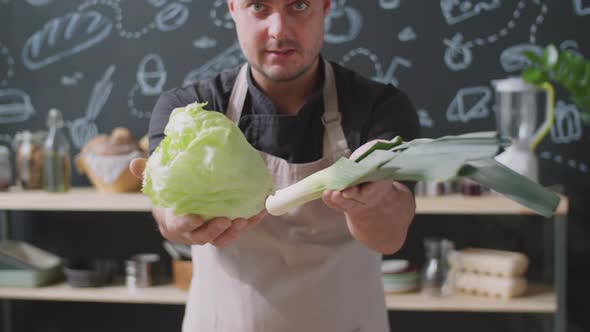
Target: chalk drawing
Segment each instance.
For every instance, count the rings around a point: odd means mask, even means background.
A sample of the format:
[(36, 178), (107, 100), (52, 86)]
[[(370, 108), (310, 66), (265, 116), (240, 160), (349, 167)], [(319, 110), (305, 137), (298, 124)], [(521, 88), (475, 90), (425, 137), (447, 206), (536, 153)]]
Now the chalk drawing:
[(530, 26), (529, 31), (530, 31), (529, 38), (529, 42), (532, 44), (536, 44), (536, 34), (539, 26), (544, 22), (545, 16), (546, 16), (548, 12), (548, 8), (546, 4), (542, 3), (541, 4), (541, 0), (534, 0), (532, 1), (536, 4), (541, 5), (541, 7), (540, 12), (535, 19), (534, 23)]
[(580, 114), (578, 109), (572, 104), (567, 104), (563, 101), (560, 100), (555, 107), (554, 122), (553, 126), (551, 127), (550, 136), (553, 143), (560, 144), (565, 144), (580, 140), (583, 134)]
[(189, 15), (189, 11), (187, 7), (183, 4), (179, 3), (170, 3), (159, 12), (158, 12), (155, 19), (157, 28), (161, 31), (166, 32), (174, 30), (185, 24), (187, 22)]
[(14, 63), (15, 63), (14, 59), (11, 55), (9, 49), (0, 42), (0, 87), (6, 87), (9, 79), (14, 76)]
[[(372, 67), (374, 74), (369, 77), (376, 81), (387, 84), (399, 85), (399, 81), (395, 76), (395, 72), (399, 66), (403, 66), (407, 68), (411, 68), (412, 64), (410, 61), (404, 58), (396, 56), (393, 57), (389, 66), (386, 72), (384, 72), (381, 63), (376, 55), (366, 48), (357, 48), (350, 51), (343, 56), (340, 62), (341, 65), (356, 69), (362, 72), (371, 72), (365, 68), (368, 66)], [(361, 60), (361, 68), (357, 68), (359, 65), (351, 64), (354, 60), (355, 64), (358, 58)]]
[(530, 44), (519, 44), (507, 48), (501, 53), (500, 58), (500, 62), (502, 66), (505, 71), (510, 72), (520, 71), (524, 68), (530, 64), (530, 60), (528, 60), (522, 53), (526, 51), (532, 52), (539, 55), (543, 53), (543, 49), (541, 46)]
[[(508, 35), (510, 31), (516, 27), (516, 22), (521, 16), (523, 10), (527, 3), (526, 1), (520, 0), (517, 4), (511, 18), (506, 25), (496, 32), (485, 37), (479, 37), (469, 41), (464, 41), (462, 33), (457, 33), (450, 39), (442, 40), (447, 47), (444, 57), (444, 61), (450, 69), (456, 71), (465, 69), (470, 66), (473, 60), (472, 48), (494, 43)], [(540, 5), (540, 12), (529, 29), (529, 44), (536, 44), (536, 33), (539, 25), (543, 23), (548, 10), (547, 5), (538, 0), (532, 0), (533, 3)]]
[(25, 121), (32, 116), (35, 112), (29, 96), (27, 93), (19, 89), (14, 89), (10, 88), (8, 89), (0, 89), (0, 124), (13, 123)]
[(112, 29), (112, 23), (110, 19), (95, 11), (80, 12), (72, 13), (51, 20), (41, 29), (28, 38), (22, 51), (22, 57), (24, 65), (31, 70), (36, 70), (58, 61), (66, 57), (71, 56), (94, 46), (106, 38), (110, 33)]
[(136, 75), (137, 81), (141, 89), (142, 94), (149, 96), (159, 95), (162, 91), (163, 86), (166, 82), (167, 74), (164, 67), (162, 59), (159, 55), (151, 53), (145, 56), (141, 61)]
[(476, 16), (484, 12), (494, 10), (501, 6), (501, 0), (482, 1), (462, 0), (440, 0), (440, 6), (447, 23), (451, 25), (455, 24)]
[(447, 109), (446, 117), (449, 122), (455, 122), (459, 121), (465, 123), (471, 122), (471, 120), (487, 118), (490, 113), (488, 106), (492, 96), (491, 90), (485, 86), (477, 86), (475, 87), (469, 87), (460, 89)]
[(572, 159), (568, 158), (564, 158), (564, 156), (548, 151), (544, 151), (540, 153), (541, 159), (554, 162), (555, 163), (568, 166), (569, 168), (584, 174), (588, 173), (590, 167), (586, 163)]
[[(349, 42), (357, 38), (361, 31), (363, 22), (361, 13), (356, 9), (346, 5), (346, 0), (336, 0), (332, 2), (331, 10), (324, 21), (324, 39), (327, 43), (338, 44)], [(348, 24), (348, 29), (345, 31), (340, 31), (342, 23)]]
[(210, 11), (210, 16), (215, 26), (222, 27), (226, 29), (233, 29), (235, 25), (232, 18), (228, 8), (226, 0), (215, 0), (213, 3), (213, 7)]
[(84, 76), (84, 74), (80, 72), (76, 72), (71, 75), (62, 75), (60, 81), (62, 85), (67, 86), (77, 86), (80, 80), (82, 80)]
[[(83, 11), (90, 7), (99, 6), (106, 6), (111, 8), (115, 14), (115, 27), (120, 37), (128, 39), (139, 39), (155, 29), (165, 32), (171, 31), (177, 29), (188, 21), (189, 13), (189, 9), (182, 3), (191, 2), (182, 0), (178, 2), (171, 3), (161, 8), (153, 20), (141, 28), (135, 31), (129, 31), (124, 28), (123, 19), (123, 15), (119, 0), (88, 0), (78, 7), (78, 11)], [(151, 5), (156, 7), (164, 5), (166, 1), (159, 1), (155, 0), (150, 2)]]
[(575, 12), (578, 16), (581, 16), (590, 15), (590, 3), (586, 0), (572, 0)]
[(113, 85), (113, 81), (112, 77), (116, 67), (115, 65), (110, 65), (106, 70), (101, 79), (95, 83), (92, 92), (90, 96), (85, 114), (83, 118), (79, 118), (71, 122), (67, 121), (66, 125), (69, 130), (70, 136), (73, 144), (79, 149), (92, 138), (98, 134), (98, 129), (95, 123), (96, 118), (102, 110), (108, 99), (111, 93)]
[(383, 9), (390, 10), (399, 8), (401, 1), (402, 0), (379, 0), (379, 6)]
[(240, 48), (239, 43), (235, 42), (234, 44), (201, 66), (191, 71), (185, 76), (183, 85), (187, 85), (199, 79), (208, 78), (212, 78), (224, 69), (235, 67), (246, 61), (246, 60)]
[(467, 68), (472, 62), (473, 57), (471, 49), (463, 41), (463, 36), (461, 33), (457, 33), (450, 40), (446, 39), (443, 41), (447, 48), (444, 55), (444, 62), (451, 70), (456, 71), (462, 70)]
[(78, 11), (83, 11), (90, 7), (101, 5), (102, 6), (107, 6), (113, 9), (115, 13), (115, 21), (116, 19), (115, 27), (118, 32), (120, 37), (131, 39), (138, 39), (147, 34), (151, 30), (156, 29), (156, 23), (152, 22), (140, 29), (136, 31), (132, 32), (125, 30), (123, 26), (123, 17), (121, 8), (118, 0), (89, 0), (78, 7)]
[(196, 48), (201, 49), (205, 49), (212, 48), (217, 46), (217, 40), (213, 38), (207, 36), (203, 36), (193, 41), (193, 46)]
[(149, 4), (157, 8), (158, 8), (164, 5), (167, 1), (168, 0), (147, 0), (148, 4)]
[(561, 50), (570, 52), (570, 53), (579, 57), (583, 59), (585, 58), (583, 54), (579, 51), (579, 46), (577, 41), (571, 40), (566, 40), (562, 42), (561, 42), (559, 46)]
[(417, 39), (417, 36), (413, 28), (409, 26), (402, 29), (403, 30), (398, 33), (398, 39), (403, 42), (406, 42), (411, 41)]
[(44, 6), (50, 4), (52, 0), (27, 0), (27, 1), (30, 5), (39, 7), (40, 6)]
[(4, 142), (7, 147), (13, 147), (14, 141), (12, 137), (10, 135), (6, 134), (0, 134), (0, 142)]
[(434, 121), (430, 116), (428, 111), (423, 109), (421, 109), (417, 111), (418, 116), (421, 127), (429, 128), (433, 128), (435, 124), (434, 125)]
[(164, 84), (166, 83), (167, 75), (163, 62), (160, 56), (156, 54), (148, 54), (143, 58), (138, 67), (137, 74), (136, 73), (137, 82), (131, 89), (128, 94), (128, 105), (131, 114), (139, 118), (149, 118), (151, 115), (151, 110), (148, 111), (140, 110), (135, 101), (137, 93), (140, 92), (140, 96), (155, 97), (159, 96), (162, 92)]

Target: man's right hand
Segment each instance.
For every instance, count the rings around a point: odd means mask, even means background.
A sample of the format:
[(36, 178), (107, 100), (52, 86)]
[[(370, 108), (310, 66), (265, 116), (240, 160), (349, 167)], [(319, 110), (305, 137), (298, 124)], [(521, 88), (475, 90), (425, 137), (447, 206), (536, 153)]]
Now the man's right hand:
[[(202, 245), (210, 243), (218, 247), (222, 247), (227, 245), (234, 241), (242, 231), (259, 223), (266, 215), (268, 211), (264, 210), (249, 219), (239, 218), (231, 220), (223, 217), (215, 218), (205, 223), (200, 216), (192, 214), (179, 216), (175, 215), (170, 208), (154, 207), (152, 213), (158, 225), (159, 230), (163, 237), (171, 241), (194, 245)], [(130, 162), (130, 170), (137, 178), (142, 179), (146, 162), (146, 158), (136, 158)]]

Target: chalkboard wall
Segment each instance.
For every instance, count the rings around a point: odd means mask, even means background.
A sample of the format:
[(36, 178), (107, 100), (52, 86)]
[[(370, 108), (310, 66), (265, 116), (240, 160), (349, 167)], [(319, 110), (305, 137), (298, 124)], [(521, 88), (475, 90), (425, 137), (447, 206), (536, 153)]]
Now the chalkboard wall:
[[(192, 80), (213, 75), (221, 69), (234, 66), (244, 60), (236, 40), (233, 24), (224, 0), (99, 0), (77, 1), (42, 0), (0, 0), (0, 144), (10, 145), (17, 131), (43, 129), (48, 109), (55, 107), (64, 113), (70, 138), (76, 151), (96, 133), (106, 133), (118, 126), (128, 127), (138, 139), (146, 132), (152, 107), (161, 92)], [(491, 80), (519, 74), (526, 61), (518, 54), (523, 49), (539, 51), (550, 42), (583, 55), (590, 54), (587, 32), (590, 28), (590, 2), (583, 0), (480, 0), (333, 0), (331, 12), (325, 21), (325, 38), (324, 55), (375, 80), (394, 84), (408, 92), (419, 111), (424, 136), (430, 137), (496, 128), (493, 107), (494, 97)], [(581, 123), (578, 109), (560, 92), (556, 102), (557, 122), (536, 152), (541, 161), (543, 183), (548, 184), (587, 181), (590, 161), (588, 128)], [(85, 178), (74, 178), (74, 184), (85, 183)]]
[[(16, 132), (24, 130), (43, 130), (48, 109), (57, 108), (63, 112), (75, 154), (83, 144), (98, 133), (107, 133), (117, 126), (129, 127), (137, 139), (146, 134), (151, 110), (159, 94), (163, 91), (236, 65), (245, 60), (237, 44), (233, 24), (223, 0), (0, 0), (0, 145), (12, 146)], [(519, 52), (523, 50), (539, 51), (550, 42), (584, 56), (590, 54), (590, 0), (333, 0), (331, 13), (326, 20), (324, 55), (377, 81), (395, 84), (408, 93), (419, 111), (424, 137), (495, 129), (492, 80), (518, 74), (526, 63)], [(101, 223), (106, 218), (102, 214), (29, 214), (14, 225), (16, 236), (63, 255), (104, 253), (104, 236), (95, 237), (95, 228), (77, 225), (83, 220), (102, 231), (118, 229), (107, 253), (122, 255), (159, 248), (161, 239), (148, 215), (124, 217), (143, 221), (122, 223), (110, 228)], [(587, 194), (590, 187), (590, 134), (580, 119), (579, 111), (560, 90), (556, 102), (556, 123), (536, 152), (541, 162), (541, 179), (544, 185), (563, 184)], [(96, 308), (71, 304), (26, 302), (16, 304), (13, 317), (14, 325), (28, 331), (129, 331), (121, 315), (139, 309), (136, 305), (119, 312), (125, 305), (96, 304)], [(486, 240), (503, 241), (524, 233), (536, 246), (546, 247), (538, 233), (523, 231), (524, 223), (508, 224), (473, 223), (470, 216), (465, 224), (432, 222), (416, 220), (401, 257), (421, 257), (421, 239), (426, 235), (439, 234), (457, 240), (457, 246), (487, 244)], [(427, 330), (444, 326), (458, 330), (498, 331), (503, 326), (493, 315), (488, 323), (464, 314), (456, 321), (447, 321), (447, 314), (396, 315), (394, 326), (406, 331)], [(576, 214), (569, 218), (569, 228), (575, 261), (589, 261), (587, 216), (581, 212), (584, 208), (583, 194), (574, 194)], [(182, 307), (170, 307), (152, 315), (151, 307), (141, 307), (145, 330), (179, 329)], [(583, 280), (570, 288), (577, 294), (590, 294), (587, 285), (590, 272), (573, 271), (568, 275)], [(74, 185), (89, 185), (85, 177), (74, 174)], [(586, 317), (581, 301), (577, 301), (568, 308), (580, 308), (580, 317)], [(78, 238), (76, 247), (69, 247), (66, 235)], [(62, 314), (77, 311), (69, 315), (80, 318), (76, 324)], [(485, 237), (482, 243), (471, 238), (478, 233)], [(48, 227), (47, 218), (63, 220)], [(92, 320), (104, 321), (105, 326), (88, 324)], [(100, 310), (102, 319), (87, 316)], [(136, 327), (140, 323), (133, 319), (126, 324)], [(505, 248), (518, 250), (524, 248), (512, 244)], [(541, 329), (516, 327), (515, 331)], [(531, 229), (539, 231), (538, 222)], [(117, 329), (108, 322), (118, 322)], [(420, 324), (430, 322), (428, 329)]]

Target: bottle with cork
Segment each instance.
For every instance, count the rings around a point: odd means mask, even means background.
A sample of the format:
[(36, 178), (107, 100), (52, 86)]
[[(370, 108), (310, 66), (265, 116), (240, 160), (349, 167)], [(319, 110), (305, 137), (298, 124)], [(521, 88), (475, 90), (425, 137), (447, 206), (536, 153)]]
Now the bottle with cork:
[(48, 134), (43, 145), (43, 190), (50, 192), (64, 192), (68, 191), (70, 187), (71, 167), (70, 145), (63, 129), (64, 123), (62, 115), (60, 111), (56, 109), (51, 109), (48, 114), (47, 120)]

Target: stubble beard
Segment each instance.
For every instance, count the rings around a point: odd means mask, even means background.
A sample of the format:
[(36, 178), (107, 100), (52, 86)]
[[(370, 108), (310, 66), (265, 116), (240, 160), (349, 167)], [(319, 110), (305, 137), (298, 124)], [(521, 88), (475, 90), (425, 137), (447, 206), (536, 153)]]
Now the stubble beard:
[(312, 64), (307, 64), (309, 65), (304, 65), (298, 68), (295, 72), (283, 74), (275, 75), (268, 71), (263, 68), (263, 66), (256, 65), (252, 65), (252, 68), (262, 75), (266, 79), (272, 82), (281, 83), (288, 82), (296, 80), (302, 76), (310, 70)]

